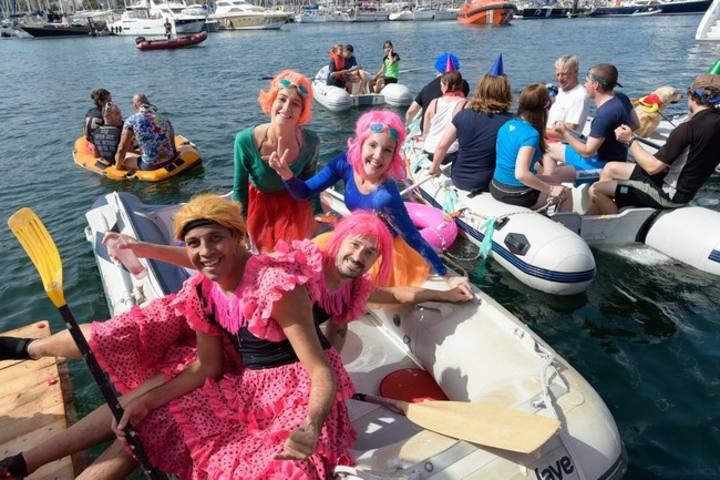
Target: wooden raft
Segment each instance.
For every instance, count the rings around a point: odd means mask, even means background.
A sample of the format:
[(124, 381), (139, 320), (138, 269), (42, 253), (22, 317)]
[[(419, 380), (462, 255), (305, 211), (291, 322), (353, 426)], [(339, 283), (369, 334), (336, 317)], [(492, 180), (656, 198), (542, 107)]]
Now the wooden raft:
[[(77, 419), (72, 397), (72, 390), (66, 361), (48, 358), (35, 361), (20, 361), (16, 360), (0, 361), (0, 459), (27, 449), (56, 433), (64, 430)], [(57, 480), (72, 479), (76, 477), (73, 460), (67, 457), (46, 465), (27, 478), (37, 480)], [(29, 338), (42, 338), (50, 335), (50, 328), (47, 320), (29, 325), (1, 334)], [(75, 464), (80, 470), (83, 465), (82, 458), (78, 457)]]

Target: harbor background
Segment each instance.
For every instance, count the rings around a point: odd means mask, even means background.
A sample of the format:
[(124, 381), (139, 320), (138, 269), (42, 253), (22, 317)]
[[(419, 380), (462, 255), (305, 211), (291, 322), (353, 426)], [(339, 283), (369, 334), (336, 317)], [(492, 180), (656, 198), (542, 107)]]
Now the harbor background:
[[(448, 49), (459, 54), (463, 75), (473, 86), (501, 51), (515, 97), (528, 83), (553, 81), (553, 60), (565, 52), (579, 55), (582, 75), (593, 63), (610, 62), (618, 66), (622, 91), (631, 97), (644, 96), (665, 83), (684, 91), (696, 74), (706, 71), (720, 55), (720, 43), (696, 43), (693, 38), (700, 16), (653, 17), (517, 21), (507, 28), (470, 28), (451, 22), (286, 25), (281, 31), (215, 33), (200, 47), (179, 51), (137, 52), (132, 37), (74, 38), (59, 40), (10, 40), (0, 42), (0, 123), (3, 129), (0, 138), (0, 282), (0, 331), (48, 318), (56, 331), (63, 327), (58, 314), (46, 297), (34, 268), (5, 225), (8, 215), (24, 205), (35, 209), (53, 233), (65, 264), (65, 294), (78, 320), (105, 319), (108, 313), (102, 286), (89, 243), (84, 240), (85, 213), (97, 198), (114, 190), (128, 191), (148, 203), (175, 203), (203, 191), (223, 193), (231, 189), (233, 172), (232, 143), (236, 132), (265, 120), (255, 99), (265, 77), (291, 67), (311, 77), (328, 59), (325, 54), (333, 42), (353, 43), (358, 62), (372, 72), (379, 67), (384, 39), (392, 39), (401, 58), (401, 79), (415, 94), (432, 77), (434, 56)], [(528, 289), (491, 261), (484, 267), (466, 264), (476, 284), (524, 321), (583, 374), (605, 400), (615, 419), (630, 457), (628, 479), (715, 479), (720, 477), (720, 289), (717, 278), (673, 261), (643, 246), (604, 251), (594, 249), (599, 274), (586, 294), (557, 298)], [(114, 183), (77, 168), (72, 161), (73, 140), (80, 135), (83, 116), (90, 106), (89, 91), (100, 86), (109, 89), (125, 115), (131, 113), (130, 96), (141, 90), (173, 121), (176, 131), (196, 143), (204, 159), (204, 167), (158, 184)], [(360, 111), (330, 113), (316, 103), (310, 127), (322, 137), (321, 164), (343, 149)], [(83, 364), (76, 362), (71, 369), (80, 416), (100, 404), (101, 398)], [(716, 175), (700, 193), (696, 203), (720, 211), (720, 179)], [(686, 111), (685, 99), (665, 112), (677, 115)], [(470, 245), (459, 253), (473, 254)]]

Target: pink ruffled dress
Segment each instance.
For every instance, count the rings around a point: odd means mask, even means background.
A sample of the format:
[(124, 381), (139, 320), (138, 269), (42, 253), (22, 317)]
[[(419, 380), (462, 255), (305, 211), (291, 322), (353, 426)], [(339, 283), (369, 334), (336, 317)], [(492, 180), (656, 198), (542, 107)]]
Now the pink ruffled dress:
[[(144, 308), (133, 307), (130, 311), (102, 322), (92, 322), (91, 329), (90, 346), (103, 370), (108, 373), (111, 381), (120, 393), (125, 394), (138, 387), (158, 373), (162, 374), (166, 381), (174, 377), (196, 358), (196, 334), (185, 318), (203, 316), (203, 304), (198, 294), (198, 287), (204, 278), (198, 274), (186, 281), (180, 292), (155, 300)], [(183, 435), (168, 406), (152, 411), (138, 427), (140, 438), (152, 464), (163, 471), (177, 475), (182, 479), (191, 478), (192, 460)], [(231, 343), (227, 339), (224, 343), (224, 368), (231, 371), (239, 369), (239, 359)]]
[[(311, 385), (310, 376), (298, 360), (268, 368), (248, 367), (238, 372), (227, 372), (217, 381), (211, 379), (202, 387), (171, 403), (171, 409), (180, 426), (194, 461), (193, 479), (327, 479), (336, 465), (354, 463), (348, 451), (356, 437), (344, 403), (355, 391), (338, 353), (333, 348), (326, 348), (329, 363), (335, 372), (337, 387), (335, 401), (323, 426), (313, 455), (303, 461), (274, 460), (274, 455), (282, 451), (284, 443), (292, 431), (302, 425), (306, 417)], [(228, 298), (216, 289), (207, 297), (213, 305), (215, 321), (196, 317), (189, 322), (193, 329), (215, 335), (222, 327), (226, 335), (248, 338), (248, 332), (253, 339), (270, 347), (276, 342), (286, 341), (281, 328), (271, 317), (272, 305), (286, 293), (299, 285), (306, 285), (313, 301), (337, 321), (347, 321), (361, 314), (372, 286), (366, 278), (358, 279), (331, 293), (326, 291), (322, 277), (322, 253), (309, 241), (296, 241), (290, 246), (281, 242), (276, 248), (276, 256), (256, 256), (248, 260), (244, 277), (234, 298)], [(238, 341), (240, 352), (245, 348), (243, 342)]]

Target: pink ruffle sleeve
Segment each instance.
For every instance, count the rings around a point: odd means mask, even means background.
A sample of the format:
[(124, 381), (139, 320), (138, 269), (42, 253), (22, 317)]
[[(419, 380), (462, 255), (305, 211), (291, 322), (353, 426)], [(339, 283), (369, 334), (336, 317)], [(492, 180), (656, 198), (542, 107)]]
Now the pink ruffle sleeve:
[(324, 277), (320, 278), (319, 287), (314, 293), (318, 296), (312, 297), (313, 302), (319, 305), (324, 311), (330, 315), (334, 324), (340, 324), (349, 322), (361, 316), (364, 312), (370, 295), (375, 288), (373, 283), (368, 275), (364, 275), (363, 277), (357, 278), (347, 283), (342, 287), (330, 293), (324, 281)]
[[(175, 311), (176, 315), (184, 317), (190, 326), (194, 331), (213, 336), (221, 336), (223, 333), (220, 327), (212, 323), (212, 310), (210, 302), (212, 286), (212, 282), (199, 273), (197, 273), (184, 282), (182, 289), (178, 292), (171, 304)], [(202, 298), (200, 297), (199, 292), (202, 292)]]
[(281, 341), (286, 338), (280, 327), (271, 317), (274, 304), (288, 292), (300, 285), (307, 286), (311, 298), (317, 298), (318, 282), (322, 274), (322, 253), (310, 240), (288, 242), (279, 241), (273, 255), (260, 255), (253, 257), (247, 262), (245, 277), (246, 281), (243, 299), (243, 310), (249, 331), (254, 335), (269, 341)]

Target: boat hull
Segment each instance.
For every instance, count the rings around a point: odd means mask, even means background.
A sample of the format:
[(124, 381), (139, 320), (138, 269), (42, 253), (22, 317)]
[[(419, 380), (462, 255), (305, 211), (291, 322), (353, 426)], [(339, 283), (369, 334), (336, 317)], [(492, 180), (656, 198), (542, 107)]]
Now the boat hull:
[(621, 6), (619, 7), (600, 7), (593, 9), (589, 16), (594, 17), (614, 17), (637, 16), (648, 16), (662, 13), (660, 6)]
[[(350, 417), (358, 436), (352, 452), (357, 465), (353, 467), (338, 467), (337, 472), (356, 473), (356, 478), (387, 479), (408, 478), (429, 480), (483, 478), (510, 480), (519, 478), (518, 472), (528, 472), (523, 478), (553, 478), (542, 472), (563, 468), (565, 479), (595, 478), (616, 479), (624, 473), (626, 458), (615, 423), (605, 404), (589, 383), (548, 345), (517, 318), (481, 291), (475, 290), (477, 301), (462, 304), (428, 303), (391, 307), (369, 306), (367, 313), (351, 323), (341, 355), (357, 391), (376, 395), (384, 378), (392, 372), (406, 368), (425, 369), (450, 399), (501, 405), (561, 420), (561, 430), (539, 449), (528, 455), (486, 448), (441, 436), (416, 426), (405, 417), (383, 407), (355, 400), (346, 401)], [(86, 236), (92, 245), (112, 315), (178, 290), (189, 273), (181, 268), (141, 258), (148, 274), (139, 280), (110, 260), (102, 243), (103, 233), (113, 230), (150, 242), (172, 244), (172, 217), (178, 206), (147, 206), (128, 193), (112, 193), (99, 199), (87, 214)], [(336, 196), (323, 194), (323, 205), (342, 214), (344, 203)], [(433, 276), (424, 286), (431, 288), (444, 288), (442, 279)]]
[(461, 8), (456, 19), (459, 23), (468, 25), (472, 24), (479, 25), (483, 24), (492, 25), (500, 25), (509, 24), (512, 19), (514, 14), (517, 10), (517, 6), (505, 2), (480, 4), (476, 3), (466, 5)]
[(202, 32), (195, 35), (180, 37), (168, 40), (156, 40), (142, 41), (137, 43), (136, 46), (140, 51), (162, 50), (183, 48), (198, 44), (206, 40), (208, 35), (207, 32)]
[(30, 26), (21, 26), (22, 30), (35, 38), (53, 38), (79, 36), (88, 36), (91, 32), (89, 27), (85, 26), (65, 26), (61, 25), (57, 26), (53, 25), (49, 26), (34, 27)]
[(196, 146), (184, 137), (176, 135), (175, 144), (178, 155), (176, 159), (160, 168), (153, 170), (121, 170), (112, 165), (107, 165), (94, 155), (92, 145), (82, 136), (75, 141), (73, 156), (74, 163), (81, 167), (115, 181), (130, 180), (135, 180), (151, 182), (157, 182), (165, 180), (201, 164), (202, 160)]
[(319, 70), (312, 82), (313, 94), (314, 99), (326, 108), (332, 111), (342, 111), (347, 110), (353, 107), (368, 107), (385, 104), (396, 106), (407, 106), (412, 103), (413, 97), (408, 87), (402, 84), (389, 84), (384, 87), (380, 93), (358, 94), (349, 94), (345, 89), (330, 85), (327, 85), (326, 81), (328, 73), (328, 67), (326, 66)]
[(524, 20), (541, 19), (564, 19), (582, 16), (587, 16), (589, 12), (586, 8), (578, 8), (574, 9), (570, 8), (555, 7), (545, 6), (547, 7), (533, 8), (525, 8), (518, 11), (518, 15)]
[(275, 30), (280, 29), (283, 25), (287, 23), (287, 17), (278, 15), (239, 15), (235, 16), (217, 17), (220, 30)]
[(571, 295), (586, 291), (595, 276), (595, 260), (587, 244), (580, 236), (545, 216), (526, 208), (505, 204), (496, 200), (487, 192), (482, 193), (463, 191), (454, 187), (450, 178), (443, 175), (433, 178), (429, 172), (429, 161), (422, 151), (422, 145), (415, 139), (409, 138), (405, 145), (405, 152), (410, 165), (415, 166), (411, 180), (418, 185), (416, 192), (422, 200), (437, 208), (446, 206), (456, 213), (455, 220), (462, 234), (478, 247), (482, 247), (488, 231), (488, 222), (494, 218), (490, 248), (491, 257), (523, 283), (532, 288), (548, 293), (559, 295)]

